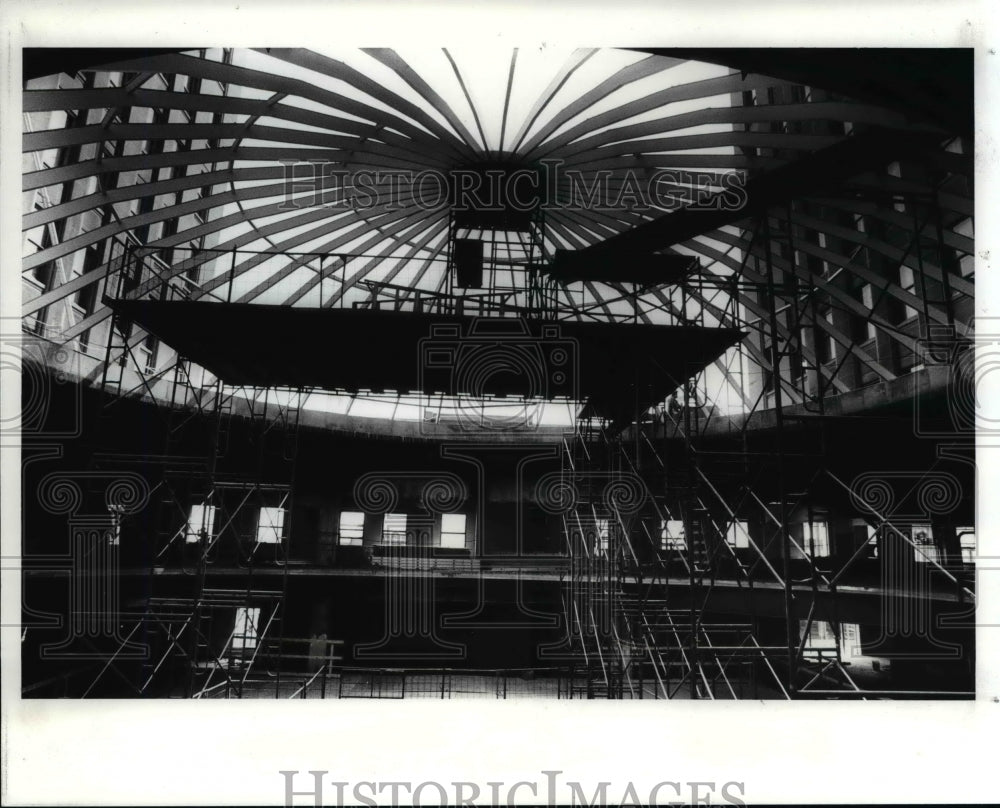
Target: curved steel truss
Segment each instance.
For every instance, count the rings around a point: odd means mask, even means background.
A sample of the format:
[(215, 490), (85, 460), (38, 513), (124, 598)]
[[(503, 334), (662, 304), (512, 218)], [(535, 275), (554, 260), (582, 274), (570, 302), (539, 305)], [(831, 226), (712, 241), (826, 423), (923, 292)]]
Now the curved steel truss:
[[(582, 189), (603, 188), (611, 204), (559, 206), (546, 212), (544, 253), (587, 248), (644, 224), (655, 229), (699, 190), (714, 193), (731, 186), (732, 177), (760, 178), (872, 130), (925, 144), (876, 167), (845, 167), (840, 183), (776, 198), (753, 216), (732, 215), (676, 242), (665, 235), (657, 249), (698, 258), (696, 273), (682, 286), (647, 287), (638, 293), (612, 278), (566, 286), (556, 292), (567, 317), (590, 318), (631, 311), (645, 323), (671, 317), (742, 328), (751, 334), (739, 352), (718, 361), (716, 370), (746, 408), (780, 381), (795, 401), (894, 379), (920, 364), (919, 344), (932, 326), (967, 334), (972, 322), (972, 150), (966, 132), (893, 105), (783, 78), (659, 54), (583, 49), (559, 54), (514, 52), (478, 55), (444, 50), (408, 54), (380, 48), (327, 54), (298, 49), (165, 51), (28, 82), (24, 94), (24, 316), (29, 327), (57, 341), (82, 347), (106, 341), (110, 310), (101, 303), (102, 282), (118, 254), (113, 244), (146, 245), (165, 257), (164, 277), (189, 273), (196, 296), (218, 294), (226, 278), (192, 274), (193, 260), (170, 262), (170, 250), (233, 252), (234, 300), (291, 305), (338, 305), (367, 298), (372, 282), (402, 284), (416, 291), (439, 292), (444, 286), (449, 233), (447, 208), (428, 206), (412, 185), (392, 185), (389, 175), (419, 176), (499, 160), (514, 168), (556, 163)], [(323, 296), (309, 254), (334, 256), (327, 268), (339, 279), (335, 294)], [(357, 193), (365, 175), (371, 204), (336, 205), (345, 187)], [(635, 192), (655, 179), (661, 192), (650, 205)], [(316, 184), (334, 176), (341, 184)]]

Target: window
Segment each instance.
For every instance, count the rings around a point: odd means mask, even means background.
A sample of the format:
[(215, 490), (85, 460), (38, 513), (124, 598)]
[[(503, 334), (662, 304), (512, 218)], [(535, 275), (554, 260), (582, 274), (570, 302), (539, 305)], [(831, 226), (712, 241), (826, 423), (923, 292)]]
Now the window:
[[(962, 277), (970, 277), (974, 271), (975, 258), (972, 254), (964, 253), (958, 260), (959, 270)], [(974, 235), (973, 220), (970, 218), (961, 221), (953, 227), (954, 232), (972, 239)]]
[[(861, 293), (862, 303), (870, 313), (874, 308), (874, 301), (873, 288), (871, 284), (864, 284), (861, 288)], [(866, 335), (866, 339), (874, 339), (876, 335), (876, 330), (875, 326), (870, 319), (865, 319)]]
[(360, 546), (363, 544), (364, 512), (352, 512), (346, 511), (340, 513), (339, 528), (339, 544), (349, 546)]
[(44, 335), (45, 329), (45, 323), (48, 312), (48, 306), (43, 308), (25, 317), (24, 322), (24, 329), (27, 333)]
[(878, 528), (869, 524), (867, 527), (867, 533), (868, 539), (867, 543), (872, 549), (872, 558), (878, 558)]
[[(836, 359), (836, 343), (833, 337), (824, 328), (818, 325), (818, 320), (815, 325), (815, 352), (817, 361), (821, 364), (825, 364)], [(833, 324), (833, 311), (829, 308), (820, 315), (825, 322), (831, 325)]]
[(257, 646), (259, 625), (260, 608), (253, 608), (237, 607), (236, 612), (232, 645), (234, 650), (253, 649)]
[(840, 646), (842, 658), (849, 661), (859, 660), (865, 657), (862, 647), (860, 624), (840, 623)]
[(441, 548), (464, 549), (466, 542), (466, 514), (442, 514), (441, 541)]
[[(899, 270), (900, 285), (903, 290), (915, 295), (915, 280), (913, 270), (905, 266), (901, 266)], [(917, 310), (908, 305), (904, 305), (904, 319), (908, 320), (917, 316)]]
[[(901, 166), (899, 162), (893, 162), (888, 167), (888, 174), (893, 177), (901, 178)], [(901, 213), (906, 213), (906, 208), (905, 204), (902, 200), (897, 198), (893, 203), (894, 210)]]
[[(74, 296), (73, 309), (77, 315), (75, 323), (79, 323), (91, 314), (95, 308), (98, 286), (98, 282), (91, 282), (78, 291)], [(90, 343), (90, 328), (79, 334), (77, 341), (78, 348), (81, 352), (86, 353)], [(98, 255), (94, 249), (88, 251), (87, 262), (94, 255)], [(85, 260), (84, 272), (88, 271)]]
[(661, 520), (660, 526), (661, 530), (660, 538), (661, 540), (661, 550), (685, 550), (686, 548), (684, 524), (682, 520), (671, 520)]
[(971, 564), (975, 562), (976, 544), (975, 528), (971, 527), (959, 527), (956, 531), (959, 541), (961, 552), (962, 562)]
[(151, 374), (155, 373), (156, 367), (156, 353), (157, 343), (155, 337), (148, 335), (138, 347), (138, 359), (141, 367), (144, 373)]
[(805, 543), (805, 548), (811, 557), (819, 557), (828, 556), (830, 553), (827, 522), (805, 522), (803, 539)]
[(825, 262), (819, 257), (810, 253), (806, 255), (805, 264), (810, 274), (826, 278), (828, 274), (828, 268)]
[(934, 542), (932, 529), (930, 525), (926, 524), (917, 524), (912, 525), (911, 536), (914, 547), (914, 558), (917, 563), (929, 563), (939, 560), (938, 555), (937, 548)]
[(406, 514), (399, 514), (387, 513), (384, 518), (382, 536), (382, 544), (386, 545), (405, 546), (407, 542), (406, 530), (407, 524), (407, 518)]
[[(799, 620), (799, 627), (800, 635), (807, 635), (805, 648), (827, 647), (835, 643), (836, 639), (832, 624), (826, 621), (814, 620), (810, 623), (806, 620)], [(808, 635), (806, 632), (808, 622)]]
[(747, 522), (743, 520), (736, 520), (727, 527), (726, 540), (729, 545), (737, 549), (745, 549), (750, 547), (750, 541)]
[(216, 509), (214, 505), (200, 504), (194, 504), (191, 508), (188, 522), (185, 531), (185, 543), (197, 543), (203, 536), (209, 538), (213, 535)]
[[(24, 277), (42, 293), (49, 289), (53, 277), (55, 264), (53, 260), (34, 268)], [(29, 332), (44, 335), (50, 307), (46, 306), (36, 311), (25, 320), (25, 327)], [(47, 226), (43, 230), (43, 237), (40, 245), (36, 245), (40, 251), (51, 247), (53, 243)]]
[(285, 512), (283, 508), (271, 507), (261, 507), (259, 514), (257, 532), (257, 543), (279, 543), (282, 539)]
[(595, 536), (594, 549), (595, 555), (600, 556), (607, 556), (610, 542), (610, 524), (608, 519), (596, 519), (595, 524), (594, 538)]

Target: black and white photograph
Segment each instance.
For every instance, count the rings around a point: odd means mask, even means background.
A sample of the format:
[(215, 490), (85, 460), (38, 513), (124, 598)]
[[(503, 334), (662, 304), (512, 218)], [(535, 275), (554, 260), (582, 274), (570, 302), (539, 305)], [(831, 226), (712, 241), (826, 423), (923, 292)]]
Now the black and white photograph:
[[(589, 731), (609, 755), (645, 736), (600, 729), (605, 714), (667, 732), (673, 715), (701, 710), (746, 736), (774, 714), (809, 720), (816, 739), (830, 715), (922, 714), (956, 722), (1000, 691), (985, 684), (979, 583), (995, 562), (982, 514), (994, 490), (980, 463), (996, 433), (998, 319), (976, 294), (991, 255), (975, 230), (985, 114), (976, 103), (983, 40), (758, 47), (635, 27), (622, 44), (598, 45), (582, 34), (438, 38), (425, 26), (408, 39), (302, 33), (303, 46), (268, 47), (266, 24), (251, 47), (181, 29), (137, 47), (123, 36), (11, 48), (21, 78), (9, 89), (7, 170), (21, 186), (4, 197), (3, 353), (4, 383), (4, 576), (18, 595), (5, 601), (3, 662), (20, 670), (5, 698), (49, 717), (99, 704), (112, 715), (186, 716), (184, 757), (214, 742), (202, 723), (223, 716), (331, 716), (331, 748), (351, 747), (335, 716), (376, 715), (392, 735), (391, 710), (420, 710), (421, 719), (499, 707), (539, 717), (527, 735), (545, 732), (545, 716), (593, 716)], [(639, 769), (602, 787), (538, 760), (528, 775), (489, 784), (395, 776), (391, 758), (357, 778), (338, 776), (291, 754), (267, 771), (266, 804), (753, 804), (753, 769), (700, 780), (696, 766), (639, 784)]]

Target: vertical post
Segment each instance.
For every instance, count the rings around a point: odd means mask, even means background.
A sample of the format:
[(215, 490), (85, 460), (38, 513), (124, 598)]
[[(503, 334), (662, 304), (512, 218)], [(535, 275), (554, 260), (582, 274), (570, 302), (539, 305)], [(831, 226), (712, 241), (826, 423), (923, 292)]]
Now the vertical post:
[[(201, 271), (198, 259), (200, 250), (198, 246), (194, 246), (190, 251), (192, 255), (190, 259), (191, 263), (186, 273), (186, 277), (193, 281), (196, 286), (201, 275)], [(193, 293), (190, 282), (184, 286), (186, 298), (191, 298)], [(194, 277), (191, 276), (193, 272)]]
[(233, 287), (235, 274), (236, 252), (235, 246), (232, 250), (231, 266), (229, 272), (229, 278), (227, 298), (227, 303), (231, 303), (232, 299)]
[(101, 384), (100, 388), (103, 395), (102, 400), (102, 410), (110, 406), (106, 400), (110, 395), (108, 392), (109, 373), (108, 372), (111, 365), (112, 347), (114, 336), (118, 328), (118, 317), (116, 309), (112, 309), (105, 349), (105, 358), (101, 368)]
[(942, 275), (942, 288), (946, 310), (947, 321), (949, 328), (954, 328), (954, 313), (949, 274), (951, 269), (945, 259), (945, 247), (940, 203), (938, 197), (938, 190), (935, 186), (931, 203), (934, 207), (936, 235), (940, 259), (939, 263)]
[(341, 258), (343, 275), (341, 281), (341, 285), (339, 290), (340, 300), (340, 308), (345, 308), (345, 302), (347, 275), (347, 256), (342, 254)]
[(122, 296), (125, 275), (130, 269), (132, 254), (132, 244), (126, 241), (123, 249), (121, 268), (118, 275), (115, 291), (115, 298), (119, 300)]
[(796, 660), (798, 643), (790, 576), (790, 555), (787, 507), (784, 482), (783, 441), (783, 405), (781, 391), (780, 366), (781, 353), (778, 348), (777, 306), (773, 269), (769, 215), (766, 209), (763, 215), (763, 231), (765, 252), (769, 326), (771, 332), (770, 349), (774, 395), (775, 424), (777, 436), (776, 459), (776, 470), (781, 537), (780, 546), (782, 559), (783, 595), (786, 622), (788, 677), (788, 691), (791, 696), (795, 691)]
[(156, 271), (161, 283), (160, 287), (159, 300), (166, 301), (170, 299), (170, 294), (171, 286), (169, 282), (169, 267), (166, 272)]
[[(802, 332), (802, 315), (806, 307), (799, 308), (799, 301), (797, 277), (795, 273), (796, 263), (796, 253), (794, 235), (793, 210), (793, 204), (790, 199), (786, 208), (787, 242), (792, 285), (794, 298), (789, 301), (789, 310), (794, 318), (789, 327), (789, 349), (788, 353), (790, 374), (793, 360), (792, 351), (797, 344), (798, 354), (796, 360), (799, 365), (801, 384), (801, 393), (803, 405), (808, 401), (807, 378), (804, 367)], [(816, 332), (816, 297), (813, 286), (807, 292), (813, 318), (814, 336)], [(817, 361), (817, 381), (821, 377)], [(822, 409), (823, 398), (821, 394), (819, 407)], [(791, 379), (793, 389), (795, 379)]]
[(449, 212), (449, 220), (447, 242), (447, 253), (445, 261), (445, 275), (443, 289), (446, 296), (442, 303), (444, 310), (442, 313), (450, 313), (448, 309), (454, 304), (453, 297), (452, 279), (453, 259), (453, 247), (456, 234), (454, 211)]
[[(689, 476), (688, 510), (689, 514), (688, 518), (689, 524), (685, 532), (688, 538), (690, 558), (689, 566), (690, 604), (688, 645), (690, 655), (689, 662), (690, 692), (692, 700), (698, 698), (696, 671), (698, 664), (697, 629), (698, 619), (697, 608), (698, 580), (697, 569), (699, 550), (696, 544), (699, 540), (707, 555), (708, 550), (702, 523), (696, 531), (694, 520), (699, 512), (693, 507), (697, 501), (694, 491), (696, 477), (694, 465), (696, 461), (692, 443), (691, 424), (691, 407), (689, 401), (690, 383), (686, 378), (683, 385), (684, 406), (683, 407), (685, 444)], [(671, 620), (671, 630), (676, 630)]]
[[(928, 328), (930, 323), (930, 303), (928, 299), (928, 294), (923, 255), (922, 232), (922, 223), (919, 218), (917, 208), (917, 202), (915, 197), (912, 202), (913, 224), (914, 228), (913, 239), (917, 261), (919, 280), (919, 286), (915, 285), (914, 290), (920, 297), (923, 303), (924, 329)], [(915, 361), (920, 358), (916, 356)]]

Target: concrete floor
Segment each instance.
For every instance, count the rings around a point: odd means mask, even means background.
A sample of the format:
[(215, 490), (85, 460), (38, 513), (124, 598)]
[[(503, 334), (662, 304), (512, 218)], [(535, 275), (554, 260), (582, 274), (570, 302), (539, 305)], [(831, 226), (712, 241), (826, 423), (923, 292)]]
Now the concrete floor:
[[(221, 683), (203, 698), (287, 699), (291, 698), (332, 699), (564, 699), (571, 698), (567, 680), (549, 676), (536, 678), (516, 676), (500, 677), (489, 674), (466, 674), (408, 673), (404, 675), (392, 672), (374, 675), (353, 673), (329, 675), (325, 687), (319, 677), (311, 681), (300, 674), (284, 678), (277, 685), (274, 679), (255, 679), (244, 682), (241, 697), (231, 688), (228, 694)], [(665, 697), (656, 682), (634, 682), (623, 686), (622, 699), (661, 699)], [(667, 686), (674, 700), (691, 700), (690, 688), (686, 683), (678, 688), (676, 680)], [(753, 689), (745, 682), (732, 682), (739, 698), (754, 699)], [(781, 694), (774, 689), (759, 685), (756, 698), (767, 699), (780, 698)], [(586, 682), (580, 678), (573, 689), (572, 699), (586, 699)], [(716, 687), (716, 699), (731, 699), (732, 695), (720, 681)], [(593, 698), (605, 699), (607, 695), (600, 689), (595, 689)]]

